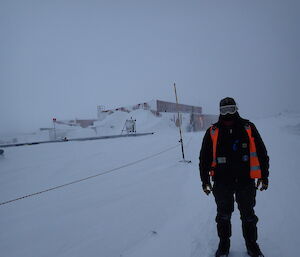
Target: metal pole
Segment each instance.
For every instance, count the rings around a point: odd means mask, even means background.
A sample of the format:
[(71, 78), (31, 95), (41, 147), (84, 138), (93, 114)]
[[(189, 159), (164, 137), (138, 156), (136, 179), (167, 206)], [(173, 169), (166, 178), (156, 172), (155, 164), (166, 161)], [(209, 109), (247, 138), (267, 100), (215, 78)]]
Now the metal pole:
[(56, 128), (55, 124), (56, 122), (56, 118), (53, 118), (54, 134), (54, 137), (56, 141)]
[(183, 161), (186, 162), (192, 162), (190, 161), (186, 161), (185, 158), (184, 151), (183, 140), (182, 136), (181, 121), (182, 116), (180, 115), (178, 107), (178, 100), (176, 88), (176, 84), (174, 82), (174, 88), (176, 100), (177, 112), (177, 117), (179, 122), (179, 126), (180, 140), (182, 153)]

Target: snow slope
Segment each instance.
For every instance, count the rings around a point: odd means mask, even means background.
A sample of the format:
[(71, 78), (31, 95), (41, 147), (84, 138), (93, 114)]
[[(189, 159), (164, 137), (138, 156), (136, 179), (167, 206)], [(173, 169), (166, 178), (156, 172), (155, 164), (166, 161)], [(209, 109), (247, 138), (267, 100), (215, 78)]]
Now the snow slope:
[[(86, 128), (83, 128), (79, 126), (69, 126), (65, 124), (61, 124), (57, 123), (55, 126), (55, 131), (51, 130), (52, 131), (37, 131), (33, 133), (10, 135), (0, 135), (0, 145), (19, 143), (24, 143), (40, 141), (44, 141), (67, 138), (69, 139), (89, 137), (95, 137), (111, 135), (121, 135), (124, 125), (127, 119), (132, 119), (136, 120), (136, 127), (137, 133), (150, 132), (158, 132), (172, 129), (177, 131), (174, 121), (178, 114), (170, 113), (161, 113), (159, 117), (155, 116), (150, 110), (137, 109), (132, 111), (129, 113), (121, 111), (116, 111), (108, 116), (103, 120), (94, 122), (94, 125)], [(182, 117), (183, 124), (181, 129), (185, 130), (189, 124), (190, 118), (190, 114), (184, 113)]]
[[(170, 148), (179, 144), (176, 130), (167, 128), (156, 134), (143, 137), (80, 142), (71, 142), (9, 148), (5, 149), (5, 156), (0, 159), (0, 202), (8, 200), (104, 172), (147, 157), (153, 157), (137, 163), (85, 181), (32, 197), (0, 206), (0, 248), (1, 256), (10, 257), (80, 257), (85, 256), (96, 257), (172, 257), (212, 257), (218, 242), (214, 220), (216, 209), (213, 197), (204, 195), (201, 190), (198, 168), (198, 157), (203, 133), (189, 133), (184, 135), (187, 159), (192, 159), (192, 164), (178, 162), (181, 158), (180, 147)], [(298, 217), (300, 188), (299, 186), (300, 176), (298, 165), (300, 146), (299, 134), (291, 132), (290, 128), (296, 128), (300, 122), (300, 114), (288, 114), (278, 116), (254, 121), (263, 137), (271, 158), (270, 179), (270, 188), (265, 192), (258, 192), (256, 212), (259, 217), (259, 244), (267, 257), (295, 257), (298, 253), (300, 221)], [(239, 216), (236, 209), (233, 216), (232, 257), (246, 256), (241, 232)], [(169, 150), (155, 156), (151, 155), (169, 149)]]
[[(136, 120), (136, 128), (138, 133), (151, 132), (171, 131), (169, 130), (177, 131), (174, 120), (174, 117), (177, 118), (177, 114), (173, 113), (160, 113), (161, 117), (157, 117), (148, 110), (139, 109), (133, 111), (129, 113), (119, 111), (107, 116), (104, 120), (95, 122), (95, 127), (97, 131), (97, 134), (102, 135), (120, 134), (122, 130), (127, 119), (132, 119)], [(182, 128), (184, 129), (189, 125), (190, 114), (183, 113), (182, 116)]]

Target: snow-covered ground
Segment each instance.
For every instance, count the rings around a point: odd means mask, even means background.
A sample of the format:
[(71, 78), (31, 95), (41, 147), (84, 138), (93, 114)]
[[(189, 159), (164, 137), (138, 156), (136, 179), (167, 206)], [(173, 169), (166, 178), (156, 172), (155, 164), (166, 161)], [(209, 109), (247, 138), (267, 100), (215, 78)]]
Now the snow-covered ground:
[[(178, 162), (181, 158), (181, 152), (178, 142), (177, 130), (164, 128), (160, 132), (150, 136), (79, 142), (68, 142), (53, 144), (6, 148), (4, 157), (0, 158), (0, 203), (8, 200), (87, 177), (102, 173), (130, 163), (130, 165), (103, 175), (52, 191), (0, 206), (0, 255), (6, 257), (80, 257), (85, 256), (94, 257), (212, 257), (218, 242), (214, 220), (216, 209), (213, 196), (207, 196), (202, 192), (198, 168), (198, 159), (203, 133), (188, 133), (184, 135), (187, 159), (193, 160), (191, 164)], [(300, 149), (299, 130), (300, 114), (287, 114), (254, 121), (258, 128), (267, 146), (271, 161), (270, 174), (270, 188), (265, 192), (258, 192), (256, 212), (259, 217), (259, 244), (267, 257), (298, 257), (300, 222), (299, 216), (300, 174), (298, 166)], [(232, 218), (233, 231), (231, 257), (246, 256), (240, 225), (239, 215), (236, 209)], [(139, 162), (133, 163), (147, 157), (152, 157)], [(159, 124), (153, 124), (154, 127), (159, 128)]]

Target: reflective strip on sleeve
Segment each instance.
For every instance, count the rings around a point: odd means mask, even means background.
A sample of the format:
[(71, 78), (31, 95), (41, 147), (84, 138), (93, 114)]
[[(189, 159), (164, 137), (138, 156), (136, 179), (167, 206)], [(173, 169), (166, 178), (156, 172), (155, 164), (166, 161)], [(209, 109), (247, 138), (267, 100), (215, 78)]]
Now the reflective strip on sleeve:
[(251, 169), (251, 171), (258, 170), (260, 170), (260, 166), (252, 166)]

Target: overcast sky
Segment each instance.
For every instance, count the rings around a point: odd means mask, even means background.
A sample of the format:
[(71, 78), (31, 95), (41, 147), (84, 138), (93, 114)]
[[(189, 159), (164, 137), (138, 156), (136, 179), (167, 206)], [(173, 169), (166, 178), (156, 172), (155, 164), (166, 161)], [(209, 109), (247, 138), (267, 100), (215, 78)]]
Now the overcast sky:
[(300, 0), (222, 0), (218, 1), (208, 0), (146, 0), (106, 0), (0, 0), (0, 133), (8, 131), (25, 131), (37, 129), (42, 126), (49, 126), (53, 116), (59, 119), (86, 118), (96, 117), (96, 105), (103, 105), (107, 108), (130, 105), (154, 99), (174, 101), (174, 94), (172, 84), (176, 82), (180, 102), (202, 106), (205, 113), (218, 113), (218, 105), (221, 98), (228, 96), (234, 97), (239, 105), (241, 115), (246, 118), (272, 114), (286, 109), (300, 110), (299, 98), (300, 94), (300, 37), (299, 33), (300, 17)]

